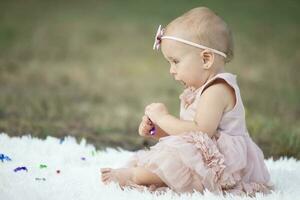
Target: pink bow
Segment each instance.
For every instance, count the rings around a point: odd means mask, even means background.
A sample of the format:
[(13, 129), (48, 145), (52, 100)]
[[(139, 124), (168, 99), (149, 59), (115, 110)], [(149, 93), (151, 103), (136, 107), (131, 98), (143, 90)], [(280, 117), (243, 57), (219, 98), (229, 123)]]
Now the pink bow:
[(159, 25), (157, 32), (155, 36), (155, 42), (154, 40), (153, 50), (159, 50), (161, 43), (161, 38), (163, 35), (164, 29), (160, 28), (163, 26)]

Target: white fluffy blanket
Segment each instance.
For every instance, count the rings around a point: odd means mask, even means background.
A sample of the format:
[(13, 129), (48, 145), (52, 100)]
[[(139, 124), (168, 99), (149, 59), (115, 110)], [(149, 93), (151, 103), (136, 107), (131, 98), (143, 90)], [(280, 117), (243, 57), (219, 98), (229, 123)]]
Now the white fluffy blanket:
[[(43, 140), (29, 136), (17, 137), (10, 137), (3, 133), (0, 136), (0, 155), (2, 158), (0, 161), (0, 200), (7, 200), (28, 199), (33, 200), (37, 199), (68, 200), (96, 200), (107, 199), (111, 200), (120, 199), (140, 199), (145, 200), (152, 199), (165, 200), (185, 199), (194, 200), (241, 199), (254, 199), (249, 197), (226, 196), (228, 197), (217, 196), (209, 192), (205, 192), (205, 194), (195, 193), (191, 195), (185, 194), (179, 196), (170, 191), (162, 195), (157, 195), (146, 192), (140, 192), (136, 190), (125, 189), (123, 192), (115, 183), (105, 185), (101, 182), (100, 175), (100, 168), (105, 167), (118, 168), (134, 153), (120, 149), (117, 150), (109, 148), (104, 151), (96, 151), (94, 146), (87, 144), (84, 139), (78, 144), (74, 138), (70, 137), (66, 137), (63, 141), (53, 137), (48, 137)], [(276, 191), (269, 195), (265, 196), (259, 194), (255, 199), (275, 199), (282, 200), (291, 199), (295, 200), (300, 198), (300, 162), (294, 159), (283, 158), (276, 161), (272, 159), (266, 160), (267, 166), (270, 170), (273, 182), (275, 183)], [(14, 171), (17, 167), (21, 167), (19, 171)]]

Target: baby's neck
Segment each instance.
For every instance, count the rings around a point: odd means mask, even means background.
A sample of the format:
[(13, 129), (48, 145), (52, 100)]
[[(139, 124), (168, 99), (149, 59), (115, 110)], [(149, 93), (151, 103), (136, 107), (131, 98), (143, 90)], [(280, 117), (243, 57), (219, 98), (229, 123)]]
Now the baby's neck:
[(225, 67), (219, 67), (221, 68), (214, 69), (209, 72), (208, 73), (206, 77), (204, 82), (203, 82), (199, 85), (192, 86), (191, 88), (192, 90), (196, 90), (203, 86), (205, 83), (217, 75), (217, 74), (224, 73), (226, 72), (224, 68)]
[(209, 77), (208, 80), (220, 73), (225, 73), (226, 72), (224, 66), (224, 65), (220, 66), (214, 66), (212, 69), (210, 75), (209, 73)]

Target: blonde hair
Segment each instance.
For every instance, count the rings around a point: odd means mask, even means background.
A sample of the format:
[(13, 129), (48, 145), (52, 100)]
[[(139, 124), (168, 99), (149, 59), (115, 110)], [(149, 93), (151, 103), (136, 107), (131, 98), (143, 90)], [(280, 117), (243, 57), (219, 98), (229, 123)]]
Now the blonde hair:
[(178, 31), (192, 38), (195, 42), (217, 50), (224, 52), (227, 56), (225, 60), (226, 63), (230, 62), (233, 58), (234, 53), (233, 50), (233, 43), (232, 34), (228, 26), (224, 21), (224, 20), (208, 8), (204, 7), (199, 7), (192, 9), (185, 13), (168, 24), (165, 30), (166, 35), (171, 32)]

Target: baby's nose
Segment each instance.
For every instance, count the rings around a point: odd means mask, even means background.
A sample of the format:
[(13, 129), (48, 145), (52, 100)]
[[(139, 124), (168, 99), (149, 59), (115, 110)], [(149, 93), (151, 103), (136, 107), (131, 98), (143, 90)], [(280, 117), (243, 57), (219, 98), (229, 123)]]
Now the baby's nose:
[(170, 69), (170, 73), (171, 75), (175, 75), (177, 72), (176, 71), (176, 67), (172, 65), (171, 65)]

